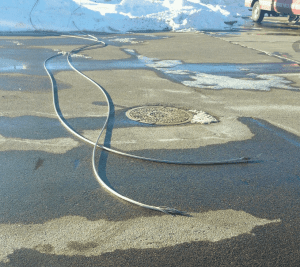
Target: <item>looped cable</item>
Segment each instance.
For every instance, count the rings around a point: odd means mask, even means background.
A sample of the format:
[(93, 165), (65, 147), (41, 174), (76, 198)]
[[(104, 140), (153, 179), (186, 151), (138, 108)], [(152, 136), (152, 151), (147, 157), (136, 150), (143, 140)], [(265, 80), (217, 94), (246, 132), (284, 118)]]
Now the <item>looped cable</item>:
[(74, 130), (67, 124), (58, 110), (59, 110), (55, 96), (55, 92), (54, 79), (47, 68), (47, 62), (56, 57), (59, 56), (58, 54), (50, 57), (44, 61), (44, 68), (48, 75), (50, 79), (52, 87), (54, 109), (57, 116), (61, 123), (67, 130), (80, 139), (92, 145), (93, 145), (92, 160), (93, 170), (97, 180), (105, 189), (114, 195), (126, 201), (139, 206), (145, 208), (162, 212), (173, 215), (182, 215), (186, 216), (188, 215), (184, 212), (176, 209), (163, 206), (161, 207), (148, 205), (134, 200), (122, 195), (107, 185), (101, 178), (98, 173), (96, 166), (96, 150), (98, 147), (109, 152), (115, 153), (122, 156), (159, 163), (173, 164), (188, 165), (213, 165), (228, 164), (247, 163), (250, 159), (244, 157), (220, 161), (192, 162), (184, 162), (164, 160), (149, 158), (130, 154), (106, 147), (106, 146), (98, 144), (99, 140), (107, 126), (108, 121), (110, 116), (110, 105), (108, 96), (105, 90), (97, 83), (74, 67), (70, 60), (72, 53), (77, 53), (84, 50), (91, 49), (91, 47), (101, 43), (103, 46), (107, 46), (104, 42), (99, 40), (95, 36), (89, 35), (68, 35), (62, 34), (58, 36), (64, 36), (68, 37), (85, 39), (87, 40), (94, 41), (93, 43), (73, 50), (67, 53), (67, 60), (70, 67), (79, 74), (88, 80), (101, 90), (106, 100), (107, 104), (107, 114), (105, 122), (97, 138), (96, 142), (94, 142), (81, 135)]

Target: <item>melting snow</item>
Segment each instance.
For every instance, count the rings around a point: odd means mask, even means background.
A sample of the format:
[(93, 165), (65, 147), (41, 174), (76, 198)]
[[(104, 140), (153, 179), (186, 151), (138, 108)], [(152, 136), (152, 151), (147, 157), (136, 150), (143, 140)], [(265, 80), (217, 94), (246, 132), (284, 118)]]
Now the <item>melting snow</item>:
[(203, 111), (191, 110), (189, 111), (195, 114), (194, 115), (191, 121), (191, 123), (209, 124), (219, 122), (218, 120), (209, 114)]
[(250, 11), (244, 5), (244, 1), (236, 0), (228, 1), (230, 0), (166, 0), (50, 0), (12, 0), (8, 1), (1, 1), (0, 6), (0, 31), (7, 31), (47, 30), (62, 31), (77, 31), (76, 27), (82, 30), (125, 33), (131, 31), (160, 30), (188, 31), (203, 30), (221, 30), (233, 27), (223, 22), (230, 22), (235, 25), (242, 25), (244, 21), (241, 17), (250, 15)]

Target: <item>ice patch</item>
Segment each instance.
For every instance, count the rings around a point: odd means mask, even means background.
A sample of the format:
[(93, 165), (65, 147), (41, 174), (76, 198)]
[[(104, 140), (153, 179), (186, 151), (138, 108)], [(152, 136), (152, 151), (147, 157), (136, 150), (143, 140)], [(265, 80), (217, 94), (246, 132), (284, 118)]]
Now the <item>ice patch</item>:
[(254, 74), (253, 77), (257, 79), (246, 80), (225, 76), (208, 74), (202, 73), (197, 73), (189, 77), (194, 81), (183, 81), (182, 84), (191, 87), (203, 88), (216, 89), (234, 89), (269, 91), (273, 88), (286, 89), (295, 89), (289, 85), (293, 82), (285, 80), (281, 77), (279, 77), (272, 75), (260, 75)]
[[(296, 88), (289, 86), (293, 82), (283, 79), (285, 78), (273, 75), (252, 73), (244, 74), (244, 71), (250, 70), (246, 68), (238, 68), (235, 64), (225, 66), (212, 64), (213, 65), (203, 64), (183, 64), (183, 62), (179, 60), (161, 60), (140, 55), (135, 50), (124, 49), (124, 51), (134, 56), (136, 56), (142, 65), (155, 69), (189, 87), (205, 88), (210, 89), (228, 89), (251, 90), (269, 91), (273, 88), (286, 89), (292, 90)], [(236, 75), (239, 72), (243, 72), (237, 78), (224, 75), (224, 72)], [(211, 72), (209, 73), (204, 73), (204, 71)], [(217, 74), (210, 74), (215, 73)]]

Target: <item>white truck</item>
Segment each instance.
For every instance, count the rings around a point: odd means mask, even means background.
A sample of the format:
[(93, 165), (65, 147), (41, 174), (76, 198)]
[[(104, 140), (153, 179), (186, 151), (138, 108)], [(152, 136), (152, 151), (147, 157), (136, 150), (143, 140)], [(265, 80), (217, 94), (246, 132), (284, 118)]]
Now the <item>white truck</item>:
[(294, 21), (298, 21), (300, 17), (299, 18), (300, 12), (300, 0), (245, 0), (245, 6), (247, 7), (251, 7), (252, 9), (252, 20), (259, 23), (262, 21), (265, 15), (266, 14), (274, 16), (284, 15), (288, 15), (288, 18), (289, 22)]

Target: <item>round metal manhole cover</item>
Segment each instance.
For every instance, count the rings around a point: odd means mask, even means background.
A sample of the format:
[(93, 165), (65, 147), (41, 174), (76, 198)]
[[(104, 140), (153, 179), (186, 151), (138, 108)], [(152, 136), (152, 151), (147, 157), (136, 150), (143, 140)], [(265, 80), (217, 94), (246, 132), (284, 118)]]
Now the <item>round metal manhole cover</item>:
[(131, 109), (126, 112), (126, 115), (129, 119), (143, 123), (149, 124), (168, 125), (173, 125), (186, 123), (191, 121), (193, 115), (188, 112), (184, 110), (172, 107), (154, 106), (142, 106), (144, 107), (139, 107)]

